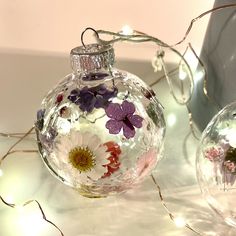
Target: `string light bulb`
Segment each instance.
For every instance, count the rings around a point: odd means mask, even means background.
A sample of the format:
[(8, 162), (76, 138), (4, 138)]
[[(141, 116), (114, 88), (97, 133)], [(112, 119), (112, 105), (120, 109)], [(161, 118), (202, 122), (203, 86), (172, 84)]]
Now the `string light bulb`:
[(176, 115), (174, 113), (170, 113), (167, 117), (167, 125), (170, 127), (174, 126), (176, 122)]
[(185, 67), (185, 65), (181, 63), (179, 67), (179, 79), (182, 80), (186, 79), (187, 75)]
[(176, 217), (174, 220), (175, 225), (179, 228), (181, 228), (185, 227), (186, 223), (185, 219), (182, 217)]
[(124, 25), (121, 30), (121, 34), (124, 35), (128, 35), (126, 36), (131, 35), (134, 33), (134, 32), (132, 28), (128, 25)]

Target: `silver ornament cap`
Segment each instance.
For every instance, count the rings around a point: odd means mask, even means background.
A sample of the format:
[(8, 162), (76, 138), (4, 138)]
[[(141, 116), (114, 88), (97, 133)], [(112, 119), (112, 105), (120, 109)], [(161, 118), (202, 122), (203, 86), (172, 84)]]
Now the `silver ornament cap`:
[(70, 55), (71, 61), (71, 65), (74, 72), (82, 71), (85, 72), (100, 70), (101, 68), (105, 68), (106, 69), (110, 67), (114, 64), (115, 59), (114, 50), (112, 46), (111, 45), (93, 44), (89, 44), (85, 46), (80, 46), (72, 49)]

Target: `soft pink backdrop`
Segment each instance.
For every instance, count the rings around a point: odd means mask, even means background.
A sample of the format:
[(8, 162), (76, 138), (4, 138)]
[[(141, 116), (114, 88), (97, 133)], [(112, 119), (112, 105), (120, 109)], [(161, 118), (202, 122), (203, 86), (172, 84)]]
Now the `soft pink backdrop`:
[[(106, 0), (94, 1), (88, 0), (84, 1), (74, 0), (14, 0), (8, 1), (0, 0), (0, 48), (14, 48), (26, 50), (66, 53), (72, 48), (80, 44), (80, 34), (85, 27), (91, 26), (97, 29), (105, 29), (115, 31), (119, 31), (123, 25), (128, 24), (134, 28), (160, 38), (170, 44), (180, 40), (184, 34), (191, 19), (206, 10), (210, 9), (215, 1), (211, 0), (148, 0), (144, 1), (130, 0), (131, 1), (124, 0), (116, 1)], [(154, 46), (149, 44), (147, 45), (140, 45), (137, 52), (137, 46), (129, 46), (123, 44), (117, 46), (119, 50), (117, 55), (126, 58), (149, 58), (153, 53)], [(196, 49), (200, 49), (207, 23), (207, 18), (202, 20), (195, 27), (189, 38), (194, 44)], [(86, 40), (88, 40), (90, 34), (88, 33)]]

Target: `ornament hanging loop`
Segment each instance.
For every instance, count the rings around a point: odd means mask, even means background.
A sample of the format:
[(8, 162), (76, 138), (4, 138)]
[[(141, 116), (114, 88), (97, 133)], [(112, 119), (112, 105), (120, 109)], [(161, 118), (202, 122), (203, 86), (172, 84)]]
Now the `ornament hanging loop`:
[(98, 32), (93, 28), (91, 27), (87, 27), (81, 34), (81, 42), (84, 48), (86, 48), (86, 46), (84, 42), (84, 35), (86, 31), (91, 30), (94, 32), (97, 39), (100, 39), (99, 36)]

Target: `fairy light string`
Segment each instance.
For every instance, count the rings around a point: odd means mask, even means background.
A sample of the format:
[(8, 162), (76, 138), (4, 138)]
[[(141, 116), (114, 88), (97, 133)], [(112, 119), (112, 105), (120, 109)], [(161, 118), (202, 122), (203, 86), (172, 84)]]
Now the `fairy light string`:
[[(159, 49), (166, 48), (170, 50), (177, 55), (186, 64), (189, 75), (190, 85), (190, 95), (187, 100), (179, 101), (175, 95), (171, 80), (169, 78), (169, 74), (179, 69), (175, 68), (168, 72), (164, 59), (164, 55), (159, 53), (158, 55), (164, 72), (164, 75), (160, 77), (150, 85), (152, 87), (165, 77), (170, 88), (170, 92), (174, 98), (176, 102), (182, 105), (186, 105), (188, 113), (189, 120), (189, 124), (192, 135), (197, 139), (199, 139), (196, 134), (193, 121), (191, 112), (188, 106), (188, 103), (191, 98), (192, 93), (194, 84), (192, 71), (190, 66), (184, 56), (177, 50), (174, 47), (183, 43), (186, 39), (193, 27), (194, 23), (195, 23), (205, 16), (209, 14), (223, 9), (228, 8), (236, 7), (236, 4), (229, 4), (216, 7), (204, 12), (198, 16), (192, 19), (188, 28), (184, 36), (181, 40), (174, 44), (170, 45), (164, 42), (157, 38), (136, 30), (134, 30), (132, 34), (126, 35), (119, 33), (115, 33), (110, 31), (102, 30), (95, 30), (90, 27), (85, 29), (81, 35), (81, 43), (85, 46), (83, 39), (84, 32), (89, 29), (94, 31), (97, 39), (99, 43), (106, 44), (113, 44), (120, 41), (128, 41), (134, 43), (153, 42), (161, 48)], [(0, 160), (0, 168), (3, 161), (10, 155), (16, 153), (35, 153), (39, 151), (35, 150), (13, 150), (17, 145), (25, 139), (28, 135), (33, 134), (34, 127), (32, 127), (25, 133), (5, 133), (1, 132), (0, 135), (1, 137), (10, 138), (16, 138), (18, 139), (8, 150), (5, 155), (2, 156)], [(161, 188), (156, 178), (152, 174), (151, 176), (152, 180), (156, 187), (161, 203), (172, 221), (177, 220), (177, 217), (171, 212), (164, 199)], [(61, 236), (64, 236), (63, 232), (56, 224), (49, 220), (48, 220), (41, 204), (36, 200), (28, 200), (21, 206), (24, 207), (35, 202), (42, 216), (43, 220), (50, 224), (58, 230)], [(188, 46), (193, 53), (204, 70), (203, 91), (205, 95), (210, 101), (214, 102), (209, 96), (207, 90), (207, 72), (202, 61), (200, 59), (190, 43), (189, 42)], [(9, 207), (14, 208), (19, 207), (14, 203), (10, 203), (7, 201), (0, 195), (0, 199), (2, 203)], [(182, 225), (187, 228), (193, 232), (198, 235), (204, 235), (198, 230), (193, 228), (186, 222)], [(113, 36), (112, 40), (107, 41), (100, 38), (101, 34)]]
[[(47, 219), (46, 214), (45, 214), (43, 209), (40, 203), (36, 200), (29, 200), (25, 202), (22, 206), (22, 207), (26, 207), (26, 206), (31, 204), (36, 203), (41, 213), (43, 220), (45, 220), (45, 221), (53, 226), (60, 232), (61, 236), (64, 236), (63, 232), (61, 230), (56, 224), (51, 221)], [(13, 208), (17, 208), (21, 206), (15, 205), (17, 204), (7, 202), (0, 194), (0, 200), (7, 206)]]
[[(24, 149), (17, 150), (13, 150), (14, 148), (28, 136), (31, 134), (34, 129), (34, 127), (32, 127), (25, 133), (0, 133), (0, 136), (10, 138), (18, 138), (18, 140), (11, 146), (10, 147), (6, 153), (6, 154), (3, 155), (0, 160), (0, 167), (5, 159), (10, 155), (16, 153), (38, 153), (38, 150), (22, 150)], [(64, 235), (61, 229), (54, 223), (48, 219), (47, 218), (42, 206), (41, 205), (38, 200), (29, 200), (25, 202), (21, 205), (18, 205), (14, 203), (11, 203), (4, 199), (0, 193), (0, 199), (6, 206), (17, 209), (17, 208), (21, 207), (25, 207), (31, 204), (36, 203), (38, 208), (39, 209), (42, 216), (43, 220), (50, 224), (54, 227), (59, 231), (61, 236), (65, 236)]]

